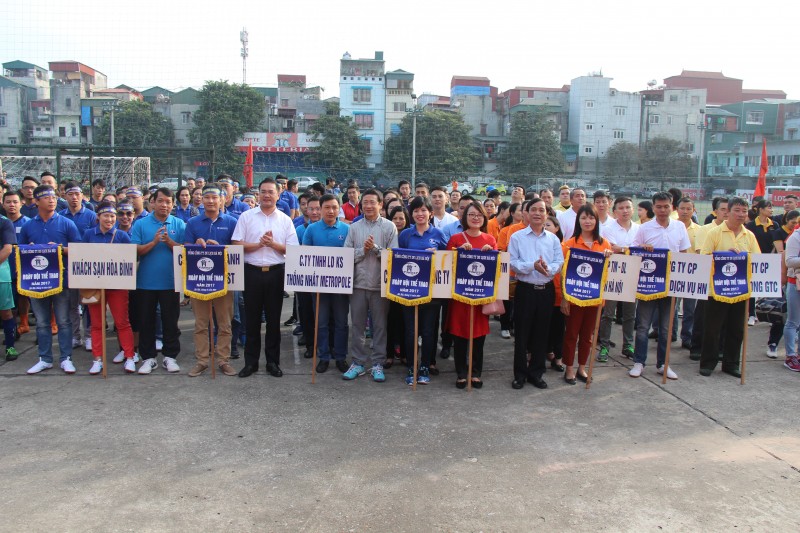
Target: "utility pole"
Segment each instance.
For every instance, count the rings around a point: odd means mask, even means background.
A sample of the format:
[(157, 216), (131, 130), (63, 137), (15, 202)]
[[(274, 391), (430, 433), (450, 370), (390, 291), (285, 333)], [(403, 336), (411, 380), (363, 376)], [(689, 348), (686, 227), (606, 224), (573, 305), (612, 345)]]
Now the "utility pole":
[(245, 27), (240, 33), (240, 40), (242, 44), (241, 52), (241, 56), (243, 60), (243, 79), (242, 83), (246, 85), (246, 62), (249, 55), (248, 42), (248, 33)]
[(700, 199), (701, 184), (702, 170), (702, 166), (704, 151), (705, 130), (707, 128), (705, 116), (705, 112), (702, 108), (700, 111), (700, 123), (698, 126), (700, 133), (700, 140), (698, 156), (697, 183), (697, 199)]

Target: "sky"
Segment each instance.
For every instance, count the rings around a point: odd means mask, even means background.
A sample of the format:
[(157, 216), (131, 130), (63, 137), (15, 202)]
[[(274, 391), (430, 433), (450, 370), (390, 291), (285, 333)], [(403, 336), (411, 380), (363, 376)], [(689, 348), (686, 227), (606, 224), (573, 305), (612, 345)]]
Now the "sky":
[(354, 58), (372, 58), (376, 50), (383, 51), (387, 71), (401, 69), (415, 73), (414, 92), (448, 95), (452, 75), (486, 76), (501, 92), (516, 86), (560, 87), (576, 77), (598, 72), (613, 79), (612, 88), (631, 92), (647, 89), (647, 82), (679, 74), (682, 69), (715, 71), (744, 81), (744, 89), (783, 89), (790, 98), (800, 98), (800, 79), (793, 53), (800, 2), (767, 0), (741, 5), (715, 0), (675, 0), (657, 3), (623, 0), (574, 0), (570, 2), (494, 2), (429, 0), (420, 3), (305, 0), (227, 3), (167, 1), (7, 0), (0, 5), (0, 62), (22, 60), (47, 68), (48, 61), (77, 60), (107, 75), (110, 88), (122, 84), (141, 90), (157, 85), (175, 91), (191, 86), (200, 89), (206, 80), (242, 81), (239, 33), (245, 27), (249, 33), (248, 85), (277, 86), (277, 74), (306, 74), (308, 86), (323, 86), (325, 98), (338, 96), (338, 62), (346, 51)]

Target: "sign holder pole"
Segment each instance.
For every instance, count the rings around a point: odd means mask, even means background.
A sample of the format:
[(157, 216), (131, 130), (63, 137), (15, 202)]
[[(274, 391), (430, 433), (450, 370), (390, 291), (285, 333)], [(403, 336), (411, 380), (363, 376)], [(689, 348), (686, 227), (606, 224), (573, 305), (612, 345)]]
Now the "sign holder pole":
[(415, 304), (414, 309), (414, 335), (413, 340), (414, 350), (413, 377), (412, 390), (416, 391), (418, 375), (419, 348), (418, 333), (418, 312), (419, 306)]
[(589, 355), (589, 368), (586, 382), (585, 389), (588, 390), (592, 381), (593, 370), (595, 359), (595, 352), (597, 344), (599, 328), (604, 307), (602, 304), (597, 306), (597, 310), (593, 332), (592, 343)]
[(209, 327), (208, 333), (210, 338), (209, 343), (211, 370), (212, 379), (215, 379), (216, 375), (215, 352), (215, 345), (213, 331), (214, 326), (213, 313), (213, 307), (212, 300), (207, 300), (208, 305)]
[[(671, 344), (672, 332), (675, 315), (676, 301), (676, 297), (670, 297), (671, 299), (668, 330), (666, 331), (667, 336), (667, 343), (665, 357), (664, 369), (662, 379), (662, 384), (666, 384), (667, 380), (667, 376), (669, 369), (669, 365), (671, 349)], [(659, 335), (662, 333), (659, 330)]]
[[(106, 308), (105, 289), (100, 289), (100, 296), (101, 322), (100, 326), (101, 328), (102, 370), (103, 378), (107, 380), (106, 349)], [(88, 313), (88, 306), (87, 311)]]
[(472, 392), (473, 359), (474, 325), (474, 305), (470, 305), (470, 324), (469, 339), (468, 362), (468, 372), (467, 391)]
[(315, 384), (316, 375), (317, 357), (317, 345), (319, 316), (320, 298), (320, 293), (317, 291), (316, 298), (315, 312), (314, 329), (313, 349), (312, 364), (312, 384)]
[(740, 384), (745, 385), (746, 362), (747, 352), (748, 328), (749, 310), (750, 300), (749, 298), (746, 302), (744, 317), (744, 331), (742, 349), (741, 372), (741, 377)]

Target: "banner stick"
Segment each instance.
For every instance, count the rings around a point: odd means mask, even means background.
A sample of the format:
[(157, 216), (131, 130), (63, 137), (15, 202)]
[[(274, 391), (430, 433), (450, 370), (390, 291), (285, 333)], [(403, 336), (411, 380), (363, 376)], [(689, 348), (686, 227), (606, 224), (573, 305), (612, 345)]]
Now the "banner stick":
[[(667, 380), (667, 376), (669, 369), (669, 365), (671, 350), (672, 329), (673, 327), (676, 304), (676, 297), (670, 297), (671, 299), (668, 330), (667, 331), (667, 343), (665, 357), (664, 369), (662, 379), (662, 384), (666, 384)], [(659, 336), (662, 333), (659, 329)]]
[(418, 350), (419, 346), (418, 337), (418, 310), (419, 306), (415, 304), (414, 309), (414, 335), (413, 340), (414, 350), (413, 377), (412, 390), (416, 391), (417, 380), (418, 376), (418, 365), (419, 355)]
[(589, 368), (585, 388), (588, 390), (592, 381), (593, 370), (595, 358), (595, 352), (597, 344), (600, 322), (603, 311), (603, 306), (597, 306), (597, 312), (593, 332), (592, 343), (589, 355)]
[(319, 314), (320, 298), (320, 294), (321, 293), (317, 292), (316, 297), (315, 313), (314, 328), (313, 349), (312, 368), (312, 384), (315, 384), (316, 373), (317, 357), (317, 342), (318, 332)]
[(474, 306), (470, 304), (470, 323), (469, 340), (468, 363), (468, 377), (467, 388), (468, 392), (472, 392), (472, 381), (473, 359), (473, 349), (474, 321)]
[[(107, 380), (106, 349), (106, 308), (105, 289), (100, 289), (101, 325), (101, 346), (102, 368), (103, 378)], [(88, 305), (85, 311), (88, 312)], [(90, 331), (88, 335), (92, 335)]]
[[(209, 343), (210, 349), (210, 358), (212, 379), (215, 379), (216, 374), (215, 353), (215, 345), (213, 331), (213, 322), (214, 324), (213, 315), (213, 307), (212, 300), (208, 300), (207, 303), (208, 303), (209, 329), (208, 333), (210, 337)], [(196, 303), (200, 303), (199, 301)]]
[(742, 348), (741, 375), (740, 385), (745, 385), (746, 362), (747, 352), (748, 326), (749, 312), (750, 298), (746, 302), (744, 317), (744, 332)]

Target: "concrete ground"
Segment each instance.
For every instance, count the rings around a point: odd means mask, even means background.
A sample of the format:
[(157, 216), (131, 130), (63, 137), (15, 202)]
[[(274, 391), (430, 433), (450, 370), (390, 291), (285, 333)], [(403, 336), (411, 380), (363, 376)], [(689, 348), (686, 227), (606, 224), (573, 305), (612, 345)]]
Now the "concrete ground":
[[(799, 376), (764, 356), (768, 325), (750, 327), (746, 385), (727, 375), (698, 376), (697, 366), (675, 342), (672, 365), (681, 379), (662, 386), (651, 363), (639, 380), (625, 375), (629, 362), (615, 350), (609, 363), (597, 366), (592, 389), (567, 385), (551, 370), (545, 377), (551, 388), (511, 390), (512, 342), (500, 338), (496, 321), (486, 344), (485, 388), (470, 393), (456, 389), (452, 359), (438, 363), (443, 373), (414, 393), (403, 382), (402, 368), (388, 369), (386, 383), (376, 384), (367, 376), (346, 383), (333, 368), (311, 385), (310, 367), (289, 328), (283, 327), (282, 379), (260, 373), (247, 379), (226, 376), (190, 378), (185, 374), (193, 365), (192, 312), (186, 307), (181, 315), (182, 373), (173, 376), (159, 368), (151, 376), (125, 375), (120, 365), (110, 365), (108, 379), (87, 375), (91, 357), (81, 348), (74, 353), (78, 374), (69, 377), (56, 368), (34, 377), (24, 374), (37, 358), (32, 333), (17, 344), (23, 353), (17, 362), (0, 362), (0, 531), (634, 531), (800, 531), (800, 515), (795, 506), (800, 488), (800, 416), (797, 411)], [(620, 343), (617, 327), (612, 338)]]

